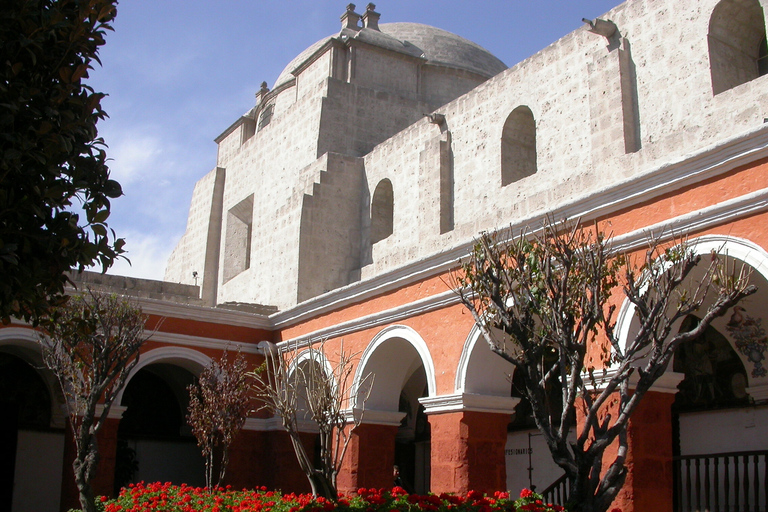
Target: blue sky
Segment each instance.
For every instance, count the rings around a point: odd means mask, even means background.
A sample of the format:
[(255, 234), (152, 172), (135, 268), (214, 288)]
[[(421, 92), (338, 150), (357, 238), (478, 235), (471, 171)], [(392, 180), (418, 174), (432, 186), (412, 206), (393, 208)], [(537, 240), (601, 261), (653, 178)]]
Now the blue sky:
[[(284, 66), (295, 56), (317, 40), (340, 31), (339, 17), (349, 2), (322, 0), (273, 1), (269, 0), (121, 0), (114, 28), (100, 54), (103, 65), (92, 72), (89, 82), (96, 90), (109, 94), (102, 104), (110, 117), (98, 127), (107, 143), (113, 177), (122, 184), (125, 196), (114, 201), (109, 224), (125, 240), (132, 266), (120, 261), (109, 273), (162, 280), (166, 259), (184, 231), (194, 183), (215, 166), (216, 146), (212, 140), (254, 105), (254, 95), (263, 80), (271, 87)], [(418, 22), (442, 28), (482, 45), (510, 67), (583, 25), (581, 18), (597, 18), (618, 4), (620, 0), (433, 0), (415, 1), (389, 0), (375, 3), (382, 22)], [(358, 3), (356, 12), (363, 13), (366, 3)]]

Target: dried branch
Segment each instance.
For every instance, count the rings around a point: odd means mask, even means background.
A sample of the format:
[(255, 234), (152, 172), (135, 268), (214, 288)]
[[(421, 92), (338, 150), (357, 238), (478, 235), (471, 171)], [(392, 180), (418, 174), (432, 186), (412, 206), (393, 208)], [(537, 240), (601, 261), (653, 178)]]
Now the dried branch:
[[(283, 353), (276, 349), (267, 353), (264, 366), (249, 375), (255, 380), (254, 393), (256, 400), (262, 403), (262, 408), (281, 418), (283, 426), (290, 436), (300, 466), (307, 476), (314, 494), (333, 500), (338, 500), (337, 479), (353, 430), (361, 423), (373, 376), (369, 373), (357, 389), (353, 389), (353, 374), (355, 354), (346, 353), (342, 343), (335, 360), (328, 359), (324, 341), (316, 345), (311, 345), (301, 352), (297, 347)], [(306, 452), (299, 434), (299, 421), (308, 418), (318, 427), (320, 440), (320, 468), (315, 468), (312, 460)], [(355, 413), (350, 414), (354, 403), (360, 407)]]
[[(230, 362), (225, 351), (220, 360), (212, 360), (199, 376), (196, 382), (188, 387), (190, 398), (187, 420), (198, 442), (206, 462), (206, 485), (209, 489), (221, 485), (225, 476), (229, 460), (229, 449), (235, 438), (242, 428), (251, 409), (249, 399), (251, 390), (245, 357), (238, 351), (236, 357)], [(214, 467), (218, 467), (217, 480), (213, 482)]]
[[(711, 254), (704, 269), (690, 242), (679, 237), (663, 245), (661, 235), (651, 237), (640, 262), (613, 251), (609, 237), (595, 226), (585, 227), (578, 222), (555, 223), (550, 219), (536, 232), (526, 229), (508, 240), (500, 240), (498, 234), (483, 233), (451, 279), (460, 300), (471, 313), (491, 351), (512, 363), (524, 382), (523, 396), (530, 402), (535, 423), (544, 436), (554, 459), (565, 471), (571, 481), (571, 494), (580, 510), (605, 511), (622, 485), (626, 474), (627, 430), (629, 418), (646, 392), (664, 372), (678, 345), (700, 336), (712, 321), (757, 289), (749, 284), (749, 269), (715, 253)], [(639, 329), (623, 346), (615, 335), (615, 306), (610, 300), (621, 290), (633, 306)], [(680, 320), (695, 312), (702, 316), (698, 326), (687, 332), (672, 333)], [(617, 441), (617, 455), (604, 469), (603, 465), (605, 448)], [(618, 394), (618, 405), (610, 415), (606, 409), (609, 398)], [(575, 412), (578, 404), (585, 418), (576, 431)], [(560, 400), (549, 400), (549, 392), (559, 390)], [(570, 444), (567, 437), (574, 430), (576, 441)]]
[(140, 347), (151, 336), (144, 333), (146, 317), (138, 306), (116, 295), (106, 295), (88, 290), (82, 295), (70, 297), (64, 304), (51, 310), (41, 323), (46, 332), (40, 338), (44, 364), (55, 374), (63, 393), (76, 448), (76, 455), (73, 466), (81, 503), (85, 510), (96, 510), (90, 482), (95, 475), (98, 461), (97, 434), (105, 423), (112, 405), (131, 371), (138, 364)]

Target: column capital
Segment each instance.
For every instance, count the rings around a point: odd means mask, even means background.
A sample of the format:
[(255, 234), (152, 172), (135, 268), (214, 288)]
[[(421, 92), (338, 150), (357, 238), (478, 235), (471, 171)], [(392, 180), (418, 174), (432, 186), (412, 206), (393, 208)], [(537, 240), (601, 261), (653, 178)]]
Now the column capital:
[(426, 415), (457, 412), (479, 412), (505, 414), (511, 414), (519, 402), (519, 398), (501, 396), (485, 395), (466, 393), (459, 393), (455, 394), (420, 398), (419, 401), (425, 408)]

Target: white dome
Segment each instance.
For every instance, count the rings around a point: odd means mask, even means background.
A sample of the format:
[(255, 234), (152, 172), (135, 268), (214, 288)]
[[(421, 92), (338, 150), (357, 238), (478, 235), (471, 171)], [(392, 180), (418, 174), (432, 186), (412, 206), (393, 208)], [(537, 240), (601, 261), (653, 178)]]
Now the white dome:
[(389, 23), (380, 25), (380, 31), (364, 28), (357, 31), (345, 30), (336, 35), (326, 37), (312, 45), (302, 52), (287, 65), (276, 80), (274, 87), (278, 87), (293, 78), (291, 72), (331, 39), (336, 38), (353, 37), (364, 42), (414, 56), (425, 58), (428, 63), (463, 69), (489, 78), (508, 68), (504, 63), (479, 45), (450, 32), (430, 26), (416, 23)]

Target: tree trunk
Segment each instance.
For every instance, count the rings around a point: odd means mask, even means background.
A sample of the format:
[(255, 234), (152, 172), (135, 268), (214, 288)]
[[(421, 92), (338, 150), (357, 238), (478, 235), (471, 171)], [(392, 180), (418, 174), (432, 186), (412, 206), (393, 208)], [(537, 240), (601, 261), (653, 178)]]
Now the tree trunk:
[(98, 451), (95, 438), (92, 436), (89, 442), (82, 444), (73, 463), (75, 482), (78, 489), (81, 507), (84, 512), (96, 512), (95, 497), (90, 483), (96, 472), (98, 461)]
[(313, 493), (316, 496), (321, 496), (329, 500), (334, 502), (338, 501), (338, 493), (332, 484), (320, 470), (314, 470), (312, 474), (309, 478)]

